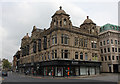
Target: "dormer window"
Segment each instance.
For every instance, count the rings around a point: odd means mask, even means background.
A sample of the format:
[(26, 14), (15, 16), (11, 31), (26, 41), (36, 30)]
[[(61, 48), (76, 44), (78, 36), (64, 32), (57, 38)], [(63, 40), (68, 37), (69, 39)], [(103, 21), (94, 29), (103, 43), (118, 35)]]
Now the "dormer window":
[(70, 23), (69, 24), (70, 26)]
[(112, 29), (114, 29), (114, 26), (112, 26)]
[(94, 34), (94, 28), (93, 26), (92, 31)]
[(116, 31), (117, 30), (117, 26), (115, 26)]
[(56, 21), (54, 19), (54, 26), (56, 26)]
[(120, 32), (120, 28), (119, 26), (119, 30)]
[(92, 33), (90, 28), (90, 35)]
[(64, 19), (64, 25), (66, 25), (66, 19)]

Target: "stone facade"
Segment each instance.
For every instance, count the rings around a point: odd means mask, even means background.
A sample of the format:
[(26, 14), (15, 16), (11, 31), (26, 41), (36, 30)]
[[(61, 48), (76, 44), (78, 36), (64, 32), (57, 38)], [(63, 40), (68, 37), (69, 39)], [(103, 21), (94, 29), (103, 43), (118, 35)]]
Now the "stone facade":
[(120, 27), (115, 25), (109, 24), (105, 24), (107, 25), (102, 26), (99, 31), (100, 31), (99, 34), (99, 39), (100, 53), (102, 64), (102, 72), (120, 72), (119, 64), (120, 54)]
[(16, 56), (13, 56), (13, 71), (16, 72), (16, 63), (17, 61)]
[(39, 29), (35, 27), (37, 26), (33, 26), (33, 28), (31, 36), (28, 35), (28, 34), (22, 38), (21, 46), (20, 59), (20, 64), (19, 69), (20, 67), (20, 72), (24, 72), (28, 71), (31, 73), (36, 73), (42, 75), (48, 75), (61, 76), (65, 76), (65, 73), (67, 73), (67, 75), (86, 75), (99, 74), (100, 66), (100, 59), (99, 46), (98, 41), (99, 43), (98, 36), (98, 28), (94, 22), (87, 16), (87, 19), (78, 27), (73, 26), (69, 15), (60, 7), (61, 8), (57, 11), (55, 13), (52, 17), (52, 20), (49, 28), (45, 29)]
[(20, 52), (22, 51), (17, 51), (15, 55), (13, 57), (13, 70), (14, 72), (18, 72), (19, 68), (20, 60)]

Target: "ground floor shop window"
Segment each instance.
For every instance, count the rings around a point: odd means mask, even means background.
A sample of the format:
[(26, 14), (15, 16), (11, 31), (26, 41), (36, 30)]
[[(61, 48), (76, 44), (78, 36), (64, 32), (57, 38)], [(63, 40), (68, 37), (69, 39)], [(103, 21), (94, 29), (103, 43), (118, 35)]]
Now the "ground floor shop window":
[(56, 67), (55, 70), (55, 76), (63, 76), (63, 67)]
[(44, 67), (43, 71), (44, 69), (44, 76), (73, 76), (86, 75), (93, 75), (101, 73), (100, 72), (99, 68), (100, 69), (99, 67), (94, 67), (80, 66), (76, 67), (78, 66), (73, 67), (75, 66), (70, 67), (70, 66), (61, 67), (63, 66), (56, 66), (52, 67), (53, 66), (49, 67)]
[(47, 74), (47, 67), (44, 67), (44, 76), (48, 75)]
[(88, 75), (88, 68), (86, 67), (80, 67), (80, 75)]
[(100, 70), (99, 72), (99, 67), (80, 67), (80, 75), (92, 75), (99, 74)]
[(95, 75), (95, 68), (93, 67), (88, 68), (90, 69), (90, 75)]
[(53, 74), (53, 67), (44, 67), (44, 76), (52, 76)]
[(101, 68), (97, 67), (96, 68), (96, 74), (99, 74), (100, 72), (99, 68), (100, 69)]

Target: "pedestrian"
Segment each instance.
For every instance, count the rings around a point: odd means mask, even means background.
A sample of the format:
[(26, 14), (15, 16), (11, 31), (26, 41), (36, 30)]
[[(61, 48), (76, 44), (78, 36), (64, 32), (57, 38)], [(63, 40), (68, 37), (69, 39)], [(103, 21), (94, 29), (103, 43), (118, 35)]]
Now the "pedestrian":
[(88, 75), (90, 75), (90, 72), (88, 68)]

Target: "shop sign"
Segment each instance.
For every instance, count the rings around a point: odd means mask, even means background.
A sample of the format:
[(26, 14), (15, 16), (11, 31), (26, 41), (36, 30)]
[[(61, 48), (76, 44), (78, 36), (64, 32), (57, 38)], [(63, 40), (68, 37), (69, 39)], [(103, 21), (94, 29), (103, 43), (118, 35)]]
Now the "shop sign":
[(72, 60), (72, 64), (79, 64), (79, 62), (73, 62)]

